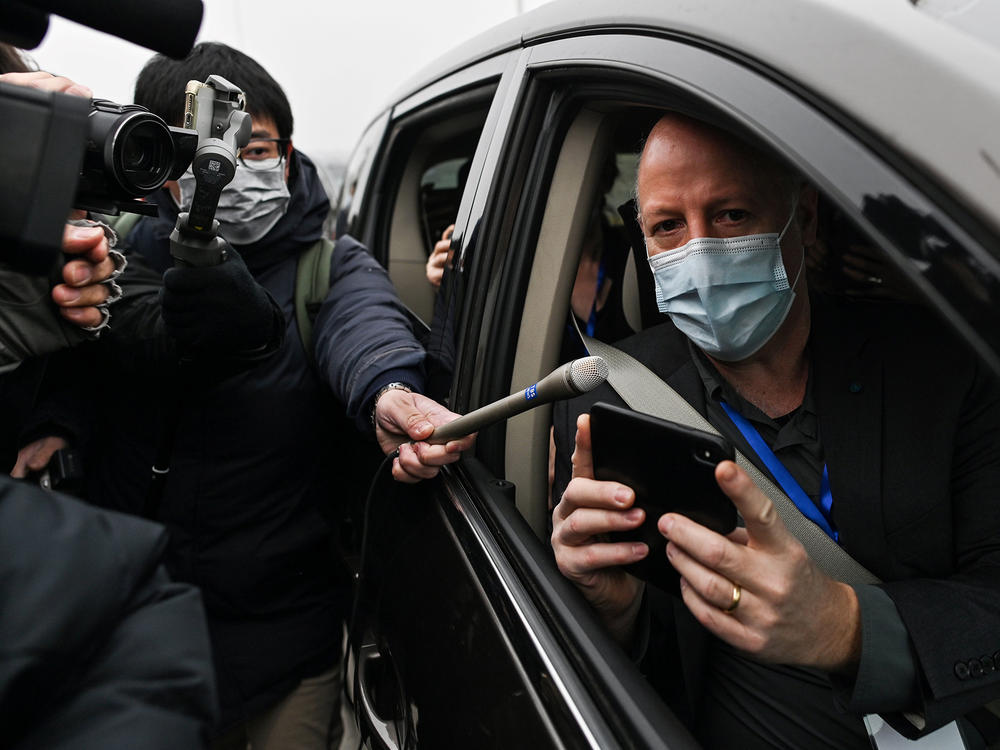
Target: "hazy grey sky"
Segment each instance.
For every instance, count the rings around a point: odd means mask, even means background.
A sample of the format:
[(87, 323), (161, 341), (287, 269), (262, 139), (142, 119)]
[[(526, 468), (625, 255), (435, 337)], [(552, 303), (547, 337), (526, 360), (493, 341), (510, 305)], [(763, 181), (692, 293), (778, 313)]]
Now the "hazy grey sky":
[[(258, 60), (284, 88), (294, 109), (296, 146), (318, 156), (349, 152), (362, 131), (399, 85), (436, 57), (473, 36), (515, 15), (520, 7), (532, 10), (545, 0), (408, 0), (364, 0), (329, 2), (314, 0), (204, 0), (205, 14), (198, 40), (227, 42)], [(40, 47), (30, 53), (42, 69), (63, 74), (92, 88), (96, 96), (120, 102), (131, 102), (134, 79), (152, 51), (53, 16), (48, 34)], [(165, 0), (135, 0), (140, 3)]]

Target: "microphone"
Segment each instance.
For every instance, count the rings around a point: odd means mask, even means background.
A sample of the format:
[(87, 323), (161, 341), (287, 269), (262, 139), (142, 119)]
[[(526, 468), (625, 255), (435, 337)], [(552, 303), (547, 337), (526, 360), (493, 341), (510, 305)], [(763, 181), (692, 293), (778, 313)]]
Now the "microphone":
[(185, 57), (191, 50), (201, 25), (204, 9), (202, 0), (171, 0), (164, 2), (153, 0), (4, 0), (0, 18), (4, 19), (3, 32), (7, 30), (7, 20), (25, 19), (17, 26), (19, 46), (33, 48), (40, 44), (48, 28), (47, 14), (52, 13), (177, 59)]
[(435, 429), (427, 441), (439, 444), (468, 435), (494, 423), (508, 419), (532, 408), (557, 400), (570, 398), (592, 390), (605, 381), (608, 375), (608, 366), (601, 356), (588, 356), (564, 364), (536, 383), (507, 397), (484, 406)]

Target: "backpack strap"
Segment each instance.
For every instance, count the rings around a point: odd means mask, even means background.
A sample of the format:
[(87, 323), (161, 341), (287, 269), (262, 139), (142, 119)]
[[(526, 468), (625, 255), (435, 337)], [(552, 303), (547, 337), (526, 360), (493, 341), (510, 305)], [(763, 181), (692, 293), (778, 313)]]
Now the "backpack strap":
[(335, 247), (333, 241), (323, 237), (298, 256), (294, 293), (294, 301), (296, 320), (303, 348), (309, 359), (313, 361), (312, 340), (313, 322), (330, 287), (330, 271), (332, 255)]

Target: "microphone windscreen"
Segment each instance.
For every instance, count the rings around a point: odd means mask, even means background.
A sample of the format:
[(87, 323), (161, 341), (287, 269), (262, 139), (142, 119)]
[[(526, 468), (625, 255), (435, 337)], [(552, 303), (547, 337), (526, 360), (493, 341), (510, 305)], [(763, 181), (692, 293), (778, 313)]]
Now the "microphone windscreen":
[[(3, 0), (0, 4), (0, 42), (6, 43), (22, 49), (29, 50), (36, 48), (43, 41), (49, 26), (49, 14), (27, 5), (19, 0)], [(13, 72), (5, 70), (0, 72)]]
[(609, 372), (608, 365), (601, 356), (589, 356), (572, 361), (569, 377), (572, 386), (580, 393), (585, 393), (595, 388), (607, 379)]
[(191, 51), (201, 24), (204, 9), (202, 0), (31, 0), (34, 7), (113, 35), (155, 51), (174, 58), (183, 58)]

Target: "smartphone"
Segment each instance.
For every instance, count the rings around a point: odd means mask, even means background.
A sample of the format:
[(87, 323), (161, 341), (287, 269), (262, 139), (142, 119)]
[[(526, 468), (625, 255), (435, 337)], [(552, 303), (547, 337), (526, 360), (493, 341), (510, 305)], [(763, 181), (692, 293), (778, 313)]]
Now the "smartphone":
[(83, 488), (84, 472), (80, 453), (76, 450), (68, 448), (58, 450), (53, 453), (47, 466), (39, 472), (29, 472), (28, 478), (32, 481), (36, 481), (41, 488), (50, 491), (58, 491), (69, 494), (79, 495)]
[(679, 594), (679, 576), (665, 556), (666, 540), (657, 529), (657, 521), (666, 512), (680, 513), (721, 534), (727, 534), (736, 527), (737, 517), (735, 506), (718, 486), (713, 473), (719, 461), (735, 458), (733, 448), (723, 437), (638, 412), (599, 402), (591, 409), (591, 436), (595, 479), (620, 482), (632, 488), (636, 495), (634, 506), (644, 508), (646, 515), (643, 524), (635, 530), (612, 533), (610, 541), (638, 541), (646, 543), (650, 551), (646, 558), (625, 568), (634, 575), (671, 593)]

